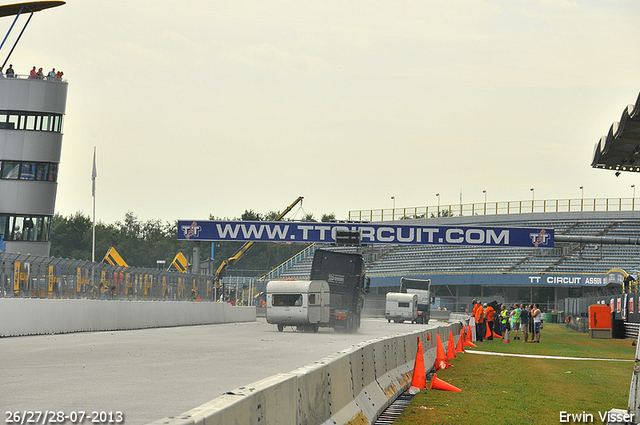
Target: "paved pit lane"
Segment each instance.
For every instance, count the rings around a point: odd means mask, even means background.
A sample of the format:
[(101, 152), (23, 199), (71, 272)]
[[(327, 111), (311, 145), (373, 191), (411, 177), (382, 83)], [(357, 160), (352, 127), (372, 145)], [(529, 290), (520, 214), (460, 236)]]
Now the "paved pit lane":
[(166, 417), (180, 414), (232, 390), (278, 373), (288, 372), (332, 354), (368, 340), (423, 329), (426, 325), (388, 323), (383, 319), (364, 319), (358, 334), (337, 333), (328, 328), (321, 328), (319, 332), (295, 332), (290, 327), (279, 333), (275, 327), (258, 318), (258, 322), (107, 332), (92, 332), (56, 335), (0, 338), (0, 408), (6, 419), (8, 411), (22, 411), (101, 412), (123, 412), (126, 424), (144, 424)]

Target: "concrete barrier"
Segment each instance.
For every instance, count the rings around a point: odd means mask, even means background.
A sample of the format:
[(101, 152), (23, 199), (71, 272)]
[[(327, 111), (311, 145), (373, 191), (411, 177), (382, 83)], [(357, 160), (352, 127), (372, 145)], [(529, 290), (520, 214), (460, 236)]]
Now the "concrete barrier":
[(72, 299), (49, 300), (42, 299), (0, 298), (0, 337), (92, 331), (124, 330), (176, 326), (256, 321), (255, 307), (234, 307), (227, 303), (156, 301), (111, 301)]
[(451, 313), (451, 311), (445, 310), (433, 310), (433, 308), (430, 312), (430, 320), (437, 320), (448, 321), (450, 317)]
[[(259, 425), (293, 424), (302, 425), (327, 425), (372, 424), (382, 411), (407, 389), (411, 381), (419, 337), (423, 347), (426, 369), (431, 370), (435, 362), (436, 350), (435, 335), (439, 333), (446, 349), (450, 330), (454, 335), (455, 343), (462, 327), (461, 322), (436, 324), (430, 329), (369, 341), (327, 357), (291, 372), (278, 375), (235, 390), (181, 415), (155, 421), (152, 425), (226, 425), (230, 424)], [(431, 334), (431, 340), (427, 342), (427, 333)]]

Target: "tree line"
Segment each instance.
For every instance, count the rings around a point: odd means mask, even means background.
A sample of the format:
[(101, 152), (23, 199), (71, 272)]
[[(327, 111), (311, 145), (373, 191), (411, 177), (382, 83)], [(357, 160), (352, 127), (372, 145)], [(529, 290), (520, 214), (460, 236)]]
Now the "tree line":
[[(177, 240), (177, 221), (172, 222), (157, 220), (142, 221), (131, 212), (127, 212), (123, 220), (112, 224), (96, 223), (96, 236), (95, 261), (101, 262), (110, 247), (114, 247), (129, 266), (152, 268), (156, 268), (159, 260), (165, 260), (165, 268), (169, 267), (176, 254), (180, 251), (192, 263), (193, 249), (193, 241)], [(80, 211), (66, 217), (56, 213), (52, 219), (50, 256), (81, 260), (92, 260), (92, 219)], [(307, 244), (277, 243), (265, 243), (255, 244), (234, 266), (230, 266), (228, 270), (240, 269), (253, 271), (257, 275), (284, 262), (306, 247)], [(244, 242), (215, 241), (213, 268), (217, 269), (222, 261), (234, 255)], [(246, 210), (241, 216), (230, 220), (257, 221), (273, 221), (279, 213), (274, 211), (264, 214), (257, 213), (253, 210)], [(200, 262), (209, 260), (211, 255), (211, 243), (202, 242), (200, 252)], [(320, 221), (327, 222), (335, 219), (335, 213), (322, 215)], [(312, 214), (305, 214), (301, 221), (318, 222)], [(211, 215), (208, 220), (220, 220)]]

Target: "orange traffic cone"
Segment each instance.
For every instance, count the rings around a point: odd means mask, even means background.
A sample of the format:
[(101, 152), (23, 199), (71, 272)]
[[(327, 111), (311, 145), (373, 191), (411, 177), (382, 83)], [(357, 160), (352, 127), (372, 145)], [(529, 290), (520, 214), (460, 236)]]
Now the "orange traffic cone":
[(465, 330), (461, 329), (459, 338), (458, 340), (456, 352), (459, 353), (464, 353), (464, 331)]
[(437, 354), (435, 362), (435, 370), (445, 369), (449, 367), (448, 359), (444, 350), (441, 339), (439, 334), (437, 334)]
[(468, 327), (467, 331), (467, 335), (464, 344), (465, 347), (472, 347), (477, 348), (477, 346), (470, 340), (472, 339), (471, 332), (471, 327)]
[(412, 377), (411, 386), (420, 389), (426, 389), (426, 370), (424, 362), (424, 357), (422, 343), (418, 340), (418, 346), (417, 353), (414, 365), (413, 375)]
[(503, 338), (502, 336), (497, 334), (494, 332), (493, 333), (493, 337), (496, 337), (501, 339)]
[(485, 340), (489, 338), (489, 337), (493, 335), (492, 334), (490, 327), (487, 324), (486, 328), (486, 332), (484, 338)]
[(429, 389), (434, 389), (438, 390), (449, 391), (462, 392), (462, 390), (438, 378), (436, 374), (434, 372), (434, 375), (430, 385)]
[(452, 331), (450, 331), (449, 334), (448, 346), (447, 351), (447, 359), (450, 360), (457, 357), (456, 356), (455, 344)]

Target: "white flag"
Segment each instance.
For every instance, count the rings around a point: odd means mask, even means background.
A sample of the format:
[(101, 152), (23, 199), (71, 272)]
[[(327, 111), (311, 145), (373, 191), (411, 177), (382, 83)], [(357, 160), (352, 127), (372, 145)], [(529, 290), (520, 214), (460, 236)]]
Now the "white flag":
[(95, 197), (95, 181), (97, 176), (96, 163), (96, 148), (94, 147), (93, 165), (92, 174), (92, 196)]

